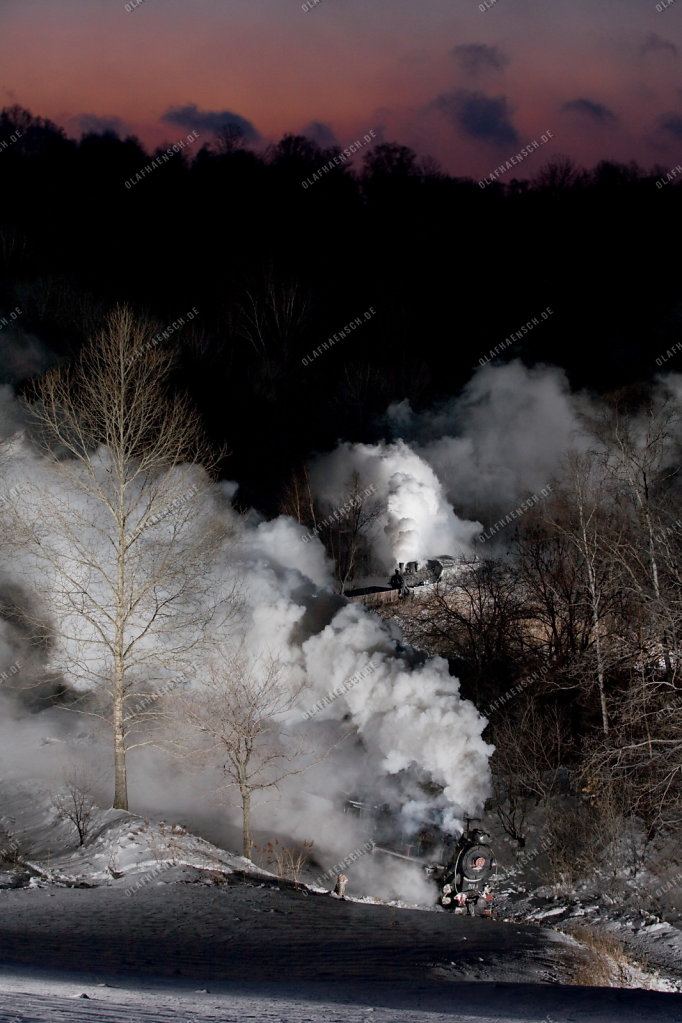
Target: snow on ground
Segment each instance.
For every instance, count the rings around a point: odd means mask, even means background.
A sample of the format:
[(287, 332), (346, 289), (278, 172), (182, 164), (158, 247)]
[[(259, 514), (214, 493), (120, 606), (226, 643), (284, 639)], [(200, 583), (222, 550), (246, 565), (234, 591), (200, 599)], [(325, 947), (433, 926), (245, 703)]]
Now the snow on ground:
[(630, 977), (633, 986), (648, 986), (660, 990), (682, 992), (682, 930), (670, 923), (664, 922), (642, 907), (631, 888), (618, 899), (599, 889), (594, 880), (569, 887), (544, 885), (530, 890), (520, 883), (498, 883), (497, 910), (505, 919), (559, 927), (566, 932), (586, 930), (611, 937), (622, 943), (628, 956), (632, 961)]
[[(87, 1020), (109, 1023), (124, 1017), (142, 1021), (247, 1020), (334, 1023), (371, 1019), (378, 1021), (505, 1020), (532, 1023), (682, 1020), (682, 996), (649, 991), (569, 987), (576, 969), (576, 941), (546, 926), (453, 916), (432, 906), (415, 909), (384, 905), (368, 897), (344, 901), (276, 877), (188, 832), (184, 827), (114, 810), (96, 812), (89, 842), (79, 848), (74, 826), (60, 820), (48, 794), (31, 785), (6, 787), (0, 824), (17, 850), (18, 867), (0, 879), (0, 1021)], [(551, 922), (560, 916), (559, 903), (538, 897), (535, 915)], [(664, 927), (652, 932), (666, 942), (670, 937)], [(628, 980), (644, 984), (648, 978), (633, 973)]]
[[(196, 871), (228, 875), (236, 870), (271, 875), (242, 857), (225, 851), (191, 833), (182, 825), (151, 820), (122, 810), (96, 810), (91, 821), (87, 842), (80, 847), (76, 829), (72, 823), (60, 819), (50, 794), (36, 785), (12, 783), (4, 786), (0, 780), (0, 789), (3, 793), (0, 826), (5, 835), (2, 845), (17, 850), (17, 859), (34, 875), (50, 881), (69, 884), (104, 884), (123, 877), (126, 887), (144, 886), (165, 874), (167, 880), (180, 877), (183, 867), (187, 876)], [(15, 887), (8, 871), (0, 875), (0, 887)]]
[(494, 886), (497, 917), (515, 922), (534, 923), (572, 933), (599, 945), (602, 938), (621, 944), (628, 964), (619, 961), (614, 984), (682, 992), (682, 867), (678, 835), (661, 836), (654, 845), (645, 841), (642, 826), (631, 820), (611, 845), (595, 852), (589, 877), (565, 876), (553, 861), (553, 841), (548, 822), (571, 801), (561, 794), (551, 798), (548, 804), (529, 807), (524, 825), (526, 846), (519, 850), (503, 830), (494, 813), (486, 816), (484, 826), (491, 834), (499, 868)]
[(254, 985), (247, 982), (218, 983), (202, 986), (186, 982), (153, 982), (131, 976), (113, 981), (77, 973), (62, 974), (35, 970), (10, 973), (0, 966), (0, 1022), (5, 1023), (121, 1023), (122, 1019), (151, 1023), (199, 1023), (219, 1020), (223, 1023), (364, 1023), (503, 1023), (680, 1023), (679, 1004), (674, 996), (635, 991), (590, 988), (542, 987), (527, 984), (461, 983), (456, 985), (367, 982), (290, 983), (285, 980)]
[(89, 1020), (103, 1023), (128, 1017), (143, 1021), (246, 1020), (334, 1023), (364, 1019), (406, 1021), (466, 1020), (547, 1023), (682, 1020), (681, 997), (650, 992), (588, 989), (566, 986), (574, 968), (572, 940), (540, 927), (342, 901), (278, 879), (232, 873), (203, 875), (198, 871), (177, 879), (168, 871), (126, 896), (126, 878), (114, 879), (91, 888), (73, 888), (38, 879), (31, 887), (0, 892), (0, 1020)]

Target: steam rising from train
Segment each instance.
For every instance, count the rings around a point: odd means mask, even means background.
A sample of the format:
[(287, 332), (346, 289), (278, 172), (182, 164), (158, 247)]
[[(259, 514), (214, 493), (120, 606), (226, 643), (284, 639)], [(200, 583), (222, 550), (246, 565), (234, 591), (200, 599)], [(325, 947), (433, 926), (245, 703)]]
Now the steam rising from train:
[[(330, 563), (319, 541), (303, 544), (304, 529), (288, 517), (263, 522), (255, 515), (239, 516), (229, 504), (236, 486), (223, 483), (207, 493), (197, 524), (208, 514), (221, 516), (231, 524), (233, 535), (219, 559), (225, 585), (240, 579), (246, 606), (238, 640), (255, 655), (265, 650), (283, 666), (282, 684), (302, 689), (299, 702), (284, 724), (290, 742), (303, 735), (332, 752), (317, 765), (281, 784), (276, 803), (255, 804), (254, 826), (269, 836), (275, 831), (297, 840), (314, 839), (318, 849), (336, 859), (361, 839), (341, 810), (348, 793), (366, 791), (400, 809), (403, 829), (417, 828), (425, 813), (433, 813), (455, 830), (464, 813), (476, 809), (487, 796), (490, 747), (481, 736), (486, 723), (471, 702), (461, 699), (458, 680), (450, 675), (446, 660), (426, 657), (406, 645), (397, 631), (362, 606), (350, 604), (336, 594)], [(433, 542), (464, 546), (477, 527), (458, 521), (444, 500), (434, 473), (403, 444), (384, 450), (365, 449), (366, 468), (376, 474), (388, 497), (384, 531), (377, 536), (389, 561), (394, 550), (416, 554)], [(107, 735), (93, 739), (86, 722), (41, 704), (37, 713), (28, 688), (21, 694), (1, 687), (3, 771), (41, 775), (48, 788), (65, 746), (94, 763), (111, 761)], [(83, 500), (77, 491), (54, 494), (59, 485), (18, 427), (17, 411), (6, 392), (4, 487), (5, 497), (30, 519), (46, 491), (59, 498), (65, 509)], [(175, 772), (172, 793), (167, 786), (168, 767), (149, 751), (129, 757), (132, 808), (146, 812), (186, 813), (188, 807), (211, 799), (196, 775)], [(8, 615), (2, 622), (3, 660), (9, 665), (20, 659), (26, 666), (25, 686), (44, 675), (52, 654), (50, 644), (18, 628)], [(3, 584), (5, 605), (18, 590), (50, 628), (52, 610), (50, 578), (33, 575), (30, 560), (6, 566)], [(186, 478), (191, 500), (197, 500), (196, 469), (177, 468)], [(202, 686), (202, 662), (198, 662), (186, 686)], [(86, 683), (64, 673), (61, 684), (81, 689)], [(423, 541), (419, 536), (421, 525), (430, 514), (434, 518)], [(373, 871), (370, 858), (359, 870)], [(95, 666), (97, 655), (95, 644), (89, 652)], [(107, 558), (104, 546), (94, 557)], [(400, 472), (406, 462), (413, 475)]]
[[(336, 594), (332, 566), (318, 538), (304, 543), (305, 529), (287, 516), (264, 522), (255, 512), (240, 517), (230, 505), (237, 485), (223, 483), (206, 492), (204, 513), (222, 516), (233, 528), (233, 537), (218, 560), (225, 584), (240, 579), (247, 607), (238, 636), (248, 651), (267, 651), (284, 666), (283, 683), (301, 689), (300, 699), (285, 726), (289, 736), (312, 736), (332, 752), (304, 774), (283, 782), (276, 801), (255, 806), (254, 826), (269, 837), (278, 832), (295, 840), (313, 840), (331, 864), (367, 838), (341, 811), (350, 793), (398, 808), (406, 834), (430, 819), (456, 835), (467, 812), (476, 812), (488, 794), (490, 746), (481, 737), (486, 723), (471, 702), (463, 699), (444, 659), (427, 657), (407, 645), (395, 626)], [(529, 370), (515, 363), (504, 367), (488, 366), (477, 372), (461, 397), (433, 413), (415, 414), (404, 404), (390, 408), (385, 427), (392, 438), (375, 445), (346, 443), (311, 463), (314, 495), (331, 509), (344, 503), (349, 477), (356, 473), (362, 486), (372, 485), (378, 512), (369, 530), (372, 552), (384, 584), (399, 563), (419, 571), (451, 570), (474, 554), (481, 523), (466, 515), (507, 511), (523, 493), (546, 484), (564, 448), (582, 444), (578, 415), (580, 400), (571, 396), (562, 373), (552, 369)], [(109, 762), (108, 742), (92, 739), (85, 724), (33, 700), (28, 689), (18, 695), (0, 685), (3, 770), (40, 774), (49, 788), (59, 750), (80, 745), (84, 756)], [(132, 802), (139, 811), (185, 814), (211, 799), (204, 779), (177, 771), (169, 788), (168, 766), (149, 751), (131, 757)], [(54, 486), (37, 455), (22, 436), (21, 416), (8, 388), (0, 392), (1, 434), (5, 439), (4, 488), (33, 515), (42, 488)], [(7, 612), (0, 620), (0, 669), (22, 661), (25, 686), (41, 676), (50, 651), (44, 635), (20, 629)], [(51, 614), (49, 584), (6, 562), (0, 589), (0, 606), (11, 607), (19, 592), (49, 624)], [(363, 856), (353, 867), (379, 892), (430, 899), (420, 881), (410, 893), (398, 863), (378, 867), (373, 856)], [(198, 662), (189, 686), (202, 686), (202, 664)], [(65, 503), (79, 501), (77, 493), (63, 494)], [(195, 468), (187, 477), (189, 486), (196, 482)]]

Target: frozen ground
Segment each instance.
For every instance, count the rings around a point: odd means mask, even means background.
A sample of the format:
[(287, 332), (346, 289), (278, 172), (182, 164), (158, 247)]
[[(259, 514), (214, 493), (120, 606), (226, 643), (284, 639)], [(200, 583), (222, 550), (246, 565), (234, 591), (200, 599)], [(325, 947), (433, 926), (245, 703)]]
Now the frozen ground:
[(678, 925), (660, 919), (638, 903), (631, 888), (617, 898), (600, 889), (593, 883), (582, 883), (569, 891), (543, 885), (528, 892), (520, 885), (499, 886), (498, 909), (508, 920), (550, 924), (568, 931), (586, 928), (609, 935), (623, 944), (629, 958), (644, 965), (649, 975), (648, 982), (666, 990), (682, 992), (682, 931)]
[(154, 1021), (249, 1020), (331, 1023), (371, 1019), (378, 1021), (503, 1020), (531, 1023), (587, 1023), (593, 1021), (682, 1021), (682, 996), (654, 991), (579, 988), (570, 984), (578, 948), (571, 939), (540, 925), (455, 917), (443, 911), (422, 911), (357, 901), (344, 901), (253, 871), (250, 864), (177, 827), (114, 811), (98, 813), (91, 842), (78, 850), (66, 825), (57, 823), (48, 797), (29, 787), (6, 797), (4, 821), (25, 865), (0, 877), (0, 1021)]
[(0, 1020), (233, 1020), (290, 1021), (294, 1023), (373, 1020), (513, 1020), (522, 1023), (560, 1023), (596, 1021), (682, 1021), (682, 997), (658, 992), (568, 987), (575, 945), (555, 932), (539, 927), (347, 902), (254, 876), (205, 874), (193, 868), (177, 867), (126, 896), (126, 877), (94, 888), (63, 887), (40, 881), (30, 887), (0, 891)]
[(537, 927), (365, 904), (341, 900), (273, 882), (230, 875), (219, 883), (204, 883), (198, 870), (171, 868), (154, 881), (127, 897), (124, 878), (96, 888), (66, 888), (49, 884), (0, 892), (0, 946), (4, 964), (34, 965), (38, 962), (53, 968), (107, 972), (115, 976), (132, 972), (140, 975), (195, 978), (204, 980), (301, 981), (367, 980), (404, 981), (467, 979), (553, 983), (570, 978), (572, 946), (556, 932)]
[(672, 835), (653, 848), (642, 847), (637, 834), (624, 834), (621, 848), (610, 849), (610, 869), (597, 856), (591, 876), (553, 883), (546, 883), (553, 871), (547, 855), (538, 853), (543, 843), (542, 814), (538, 812), (521, 860), (516, 859), (498, 829), (494, 843), (500, 867), (495, 887), (497, 914), (512, 921), (532, 922), (569, 931), (584, 929), (613, 938), (623, 945), (628, 958), (642, 965), (647, 974), (646, 982), (661, 989), (682, 991), (682, 867), (679, 844)]
[(322, 983), (294, 984), (284, 981), (257, 985), (246, 983), (216, 983), (204, 988), (181, 982), (170, 984), (130, 978), (102, 986), (103, 981), (82, 975), (56, 976), (35, 972), (8, 974), (0, 968), (0, 1020), (18, 1023), (84, 1023), (121, 1023), (123, 1019), (145, 1023), (201, 1023), (205, 1021), (283, 1023), (408, 1023), (611, 1023), (678, 1023), (681, 1018), (675, 996), (614, 989), (547, 987), (520, 984), (460, 983), (456, 987), (431, 983)]

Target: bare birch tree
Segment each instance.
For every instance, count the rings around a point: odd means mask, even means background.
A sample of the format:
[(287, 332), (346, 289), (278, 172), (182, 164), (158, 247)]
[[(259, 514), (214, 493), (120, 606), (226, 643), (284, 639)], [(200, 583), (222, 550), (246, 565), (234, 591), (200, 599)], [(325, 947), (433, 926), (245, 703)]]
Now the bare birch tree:
[(285, 674), (284, 665), (272, 656), (250, 657), (242, 649), (217, 651), (205, 662), (199, 684), (178, 692), (173, 704), (173, 717), (184, 729), (175, 742), (175, 748), (194, 760), (216, 766), (223, 774), (227, 791), (236, 791), (242, 822), (242, 850), (245, 858), (250, 859), (252, 854), (251, 812), (254, 794), (275, 787), (287, 777), (299, 773), (310, 765), (312, 750), (288, 730), (288, 724), (301, 692), (303, 685), (291, 683)]
[[(590, 625), (591, 650), (583, 651), (578, 662), (573, 665), (574, 675), (585, 674), (580, 663), (586, 660), (588, 665), (592, 653), (594, 668), (588, 666), (587, 677), (595, 675), (600, 709), (602, 732), (608, 737), (610, 725), (607, 695), (607, 675), (611, 660), (613, 642), (609, 627), (618, 599), (618, 565), (610, 555), (609, 548), (620, 527), (612, 521), (613, 495), (604, 483), (602, 461), (593, 453), (571, 455), (566, 461), (566, 482), (563, 492), (565, 506), (552, 524), (573, 546), (578, 557), (577, 565), (582, 579), (582, 593), (580, 599)], [(621, 650), (613, 655), (620, 660)]]
[(74, 695), (68, 707), (104, 721), (111, 730), (114, 766), (114, 807), (128, 809), (127, 753), (148, 740), (143, 726), (152, 713), (142, 696), (169, 686), (169, 680), (190, 674), (208, 628), (217, 626), (237, 608), (236, 590), (218, 577), (217, 552), (223, 547), (228, 531), (218, 510), (211, 508), (207, 493), (213, 489), (208, 472), (216, 462), (188, 399), (171, 391), (172, 355), (161, 346), (153, 324), (138, 320), (128, 308), (118, 307), (108, 317), (100, 334), (89, 341), (73, 364), (55, 368), (38, 381), (27, 402), (31, 434), (42, 455), (36, 500), (14, 503), (12, 527), (30, 576), (41, 579), (53, 638), (52, 670), (65, 678)]
[(340, 507), (344, 511), (337, 519), (335, 515), (327, 516), (324, 527), (320, 530), (322, 540), (336, 566), (336, 575), (340, 593), (344, 594), (348, 586), (357, 575), (370, 574), (371, 555), (368, 540), (368, 533), (380, 515), (379, 503), (370, 496), (373, 492), (373, 486), (363, 487), (359, 473), (355, 470), (349, 477)]
[(625, 570), (627, 584), (639, 603), (660, 630), (656, 639), (661, 648), (668, 682), (674, 679), (679, 620), (671, 608), (678, 587), (666, 588), (665, 566), (669, 552), (669, 523), (674, 517), (669, 495), (670, 484), (679, 473), (681, 425), (679, 402), (671, 398), (654, 396), (639, 415), (623, 416), (617, 407), (606, 413), (604, 422), (598, 426), (610, 453), (609, 470), (632, 509), (635, 528), (631, 529), (628, 542), (613, 551)]

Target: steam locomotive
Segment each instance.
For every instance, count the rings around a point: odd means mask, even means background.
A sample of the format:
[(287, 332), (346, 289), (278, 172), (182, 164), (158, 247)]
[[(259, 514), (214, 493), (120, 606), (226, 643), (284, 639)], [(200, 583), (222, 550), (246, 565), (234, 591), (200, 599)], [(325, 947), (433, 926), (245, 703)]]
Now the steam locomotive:
[(493, 900), (492, 887), (496, 871), (496, 862), (489, 834), (482, 829), (470, 826), (478, 818), (465, 818), (465, 829), (458, 838), (445, 834), (434, 824), (427, 824), (407, 841), (400, 831), (396, 812), (387, 804), (374, 805), (353, 799), (347, 799), (343, 811), (367, 820), (375, 842), (374, 854), (386, 855), (413, 862), (438, 886), (437, 905), (457, 914), (492, 917)]
[(479, 568), (480, 562), (477, 556), (459, 556), (441, 555), (427, 560), (398, 563), (386, 586), (368, 586), (344, 591), (344, 595), (349, 602), (360, 603), (372, 608), (394, 603), (409, 597), (427, 596), (439, 584), (457, 581), (466, 573)]
[(490, 836), (480, 828), (469, 829), (472, 818), (466, 820), (466, 829), (459, 838), (446, 865), (430, 865), (426, 867), (427, 874), (434, 878), (439, 886), (438, 903), (449, 910), (470, 915), (492, 916), (492, 884), (496, 866), (494, 854), (490, 844)]

